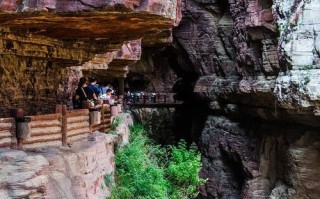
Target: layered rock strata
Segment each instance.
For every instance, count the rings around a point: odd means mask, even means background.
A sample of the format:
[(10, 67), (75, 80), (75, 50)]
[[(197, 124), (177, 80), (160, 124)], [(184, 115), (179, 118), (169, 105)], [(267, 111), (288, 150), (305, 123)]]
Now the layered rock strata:
[(203, 166), (202, 173), (203, 177), (208, 177), (208, 183), (202, 189), (202, 198), (270, 198), (278, 199), (283, 198), (318, 198), (319, 194), (319, 180), (320, 168), (317, 163), (320, 157), (319, 148), (319, 137), (318, 130), (292, 124), (282, 124), (278, 125), (261, 122), (243, 121), (232, 120), (225, 117), (213, 116), (208, 118), (207, 123), (200, 140), (203, 156)]
[[(0, 103), (2, 108), (1, 112), (3, 116), (8, 116), (8, 110), (12, 108), (21, 107), (25, 108), (28, 114), (49, 113), (54, 109), (50, 104), (62, 103), (67, 104), (70, 100), (70, 96), (77, 81), (82, 72), (86, 75), (93, 75), (110, 78), (125, 78), (128, 71), (128, 65), (140, 59), (141, 49), (141, 39), (151, 45), (171, 41), (171, 28), (179, 23), (181, 17), (180, 0), (164, 1), (137, 0), (133, 1), (120, 0), (116, 1), (79, 1), (75, 0), (61, 1), (54, 0), (46, 1), (21, 1), (1, 0), (0, 5), (0, 70), (1, 86), (7, 88), (0, 93), (1, 98)], [(74, 69), (65, 68), (70, 66), (79, 66)]]
[(173, 144), (176, 140), (176, 136), (174, 130), (174, 120), (172, 119), (174, 116), (174, 112), (175, 112), (174, 108), (145, 108), (131, 107), (130, 112), (135, 122), (139, 123), (144, 124), (145, 127), (150, 133), (151, 138), (157, 143), (160, 144)]
[[(209, 99), (209, 114), (214, 116), (207, 117), (207, 125), (200, 137), (200, 147), (203, 154), (203, 176), (209, 179), (207, 184), (201, 191), (201, 198), (317, 198), (319, 194), (317, 188), (319, 181), (317, 177), (320, 170), (314, 163), (318, 158), (319, 105), (319, 44), (318, 40), (319, 24), (317, 14), (319, 10), (319, 0), (303, 1), (265, 1), (259, 0), (219, 1), (185, 0), (182, 4), (183, 17), (179, 26), (174, 29), (174, 38), (182, 52), (187, 53), (186, 57), (192, 64), (179, 66), (181, 71), (190, 71), (198, 75), (199, 79), (190, 79), (188, 75), (182, 76), (185, 82), (194, 87), (194, 94), (202, 100)], [(190, 129), (189, 134), (196, 134)]]

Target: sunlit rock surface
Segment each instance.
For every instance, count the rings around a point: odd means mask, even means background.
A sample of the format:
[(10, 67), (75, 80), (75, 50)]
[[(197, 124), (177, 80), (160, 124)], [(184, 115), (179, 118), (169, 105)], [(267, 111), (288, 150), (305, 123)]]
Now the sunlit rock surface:
[(56, 0), (36, 1), (23, 1), (1, 0), (0, 6), (0, 86), (8, 88), (0, 92), (1, 116), (8, 117), (10, 109), (20, 107), (24, 108), (28, 114), (52, 113), (54, 109), (54, 104), (59, 103), (70, 104), (73, 90), (78, 79), (83, 75), (90, 76), (94, 75), (100, 79), (114, 79), (125, 78), (129, 70), (129, 65), (140, 59), (142, 42), (146, 45), (153, 45), (161, 43), (168, 43), (172, 41), (171, 29), (178, 24), (181, 18), (181, 4), (180, 0), (165, 1), (161, 0), (141, 0), (129, 1), (125, 0), (109, 1), (80, 1), (74, 0), (60, 1)]
[(132, 118), (127, 114), (121, 114), (121, 122), (115, 130), (113, 135), (97, 132), (95, 132), (86, 139), (81, 141), (75, 142), (70, 146), (62, 147), (50, 147), (25, 151), (20, 151), (9, 149), (0, 149), (1, 170), (0, 185), (0, 198), (47, 198), (51, 199), (62, 198), (85, 198), (90, 199), (95, 198), (100, 199), (109, 196), (113, 181), (115, 168), (114, 155), (115, 146), (126, 145), (129, 140), (129, 126), (132, 125)]
[(95, 133), (90, 138), (96, 141), (83, 141), (74, 143), (71, 147), (57, 149), (49, 148), (39, 151), (28, 152), (2, 149), (1, 154), (2, 163), (1, 167), (3, 171), (1, 175), (1, 198), (21, 198), (26, 197), (35, 198), (39, 197), (54, 198), (101, 198), (107, 195), (108, 190), (104, 182), (104, 175), (111, 175), (114, 170), (114, 164), (113, 141), (109, 135)]

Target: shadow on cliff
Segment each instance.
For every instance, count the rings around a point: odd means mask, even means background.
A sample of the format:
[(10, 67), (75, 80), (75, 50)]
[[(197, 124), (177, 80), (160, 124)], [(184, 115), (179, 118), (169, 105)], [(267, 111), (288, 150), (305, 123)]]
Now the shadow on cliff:
[(173, 118), (173, 125), (174, 123), (173, 132), (174, 132), (176, 141), (182, 139), (186, 140), (189, 144), (193, 142), (198, 143), (199, 138), (204, 127), (205, 122), (207, 117), (209, 113), (209, 99), (205, 98), (194, 93), (194, 87), (196, 83), (200, 76), (200, 72), (194, 67), (189, 59), (187, 54), (184, 49), (180, 47), (178, 42), (175, 42), (174, 45), (171, 45), (166, 48), (166, 53), (168, 56), (168, 63), (170, 67), (174, 70), (178, 77), (177, 81), (175, 83), (172, 88), (172, 91), (176, 93), (175, 98), (177, 100), (183, 101), (183, 105), (176, 107), (175, 112)]

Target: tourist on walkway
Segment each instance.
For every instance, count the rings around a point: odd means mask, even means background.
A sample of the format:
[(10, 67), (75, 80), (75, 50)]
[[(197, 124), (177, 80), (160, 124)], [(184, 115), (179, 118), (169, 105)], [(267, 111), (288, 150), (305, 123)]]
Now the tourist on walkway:
[(83, 77), (81, 77), (79, 81), (78, 86), (72, 100), (73, 101), (73, 105), (74, 109), (79, 109), (84, 108), (82, 103), (88, 100), (93, 100), (94, 98), (94, 94), (93, 90), (88, 87), (87, 86), (87, 78)]
[(89, 83), (88, 88), (92, 89), (94, 92), (95, 96), (93, 96), (93, 99), (96, 100), (100, 95), (100, 90), (97, 84), (96, 85), (97, 81), (95, 77), (91, 77), (89, 80)]

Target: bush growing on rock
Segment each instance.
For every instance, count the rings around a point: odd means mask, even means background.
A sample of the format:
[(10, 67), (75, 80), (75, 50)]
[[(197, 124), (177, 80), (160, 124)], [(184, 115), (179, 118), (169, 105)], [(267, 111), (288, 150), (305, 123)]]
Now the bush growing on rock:
[(177, 146), (170, 146), (167, 148), (163, 148), (157, 145), (153, 144), (151, 140), (147, 137), (147, 133), (144, 129), (143, 125), (135, 124), (130, 128), (131, 134), (130, 143), (126, 146), (120, 148), (116, 154), (116, 175), (115, 173), (116, 182), (111, 195), (111, 199), (150, 198), (162, 199), (173, 198), (181, 199), (184, 198), (193, 198), (197, 196), (197, 186), (204, 183), (205, 181), (197, 176), (201, 168), (201, 164), (200, 155), (197, 151), (195, 146), (191, 146), (189, 150), (184, 142), (180, 142)]

